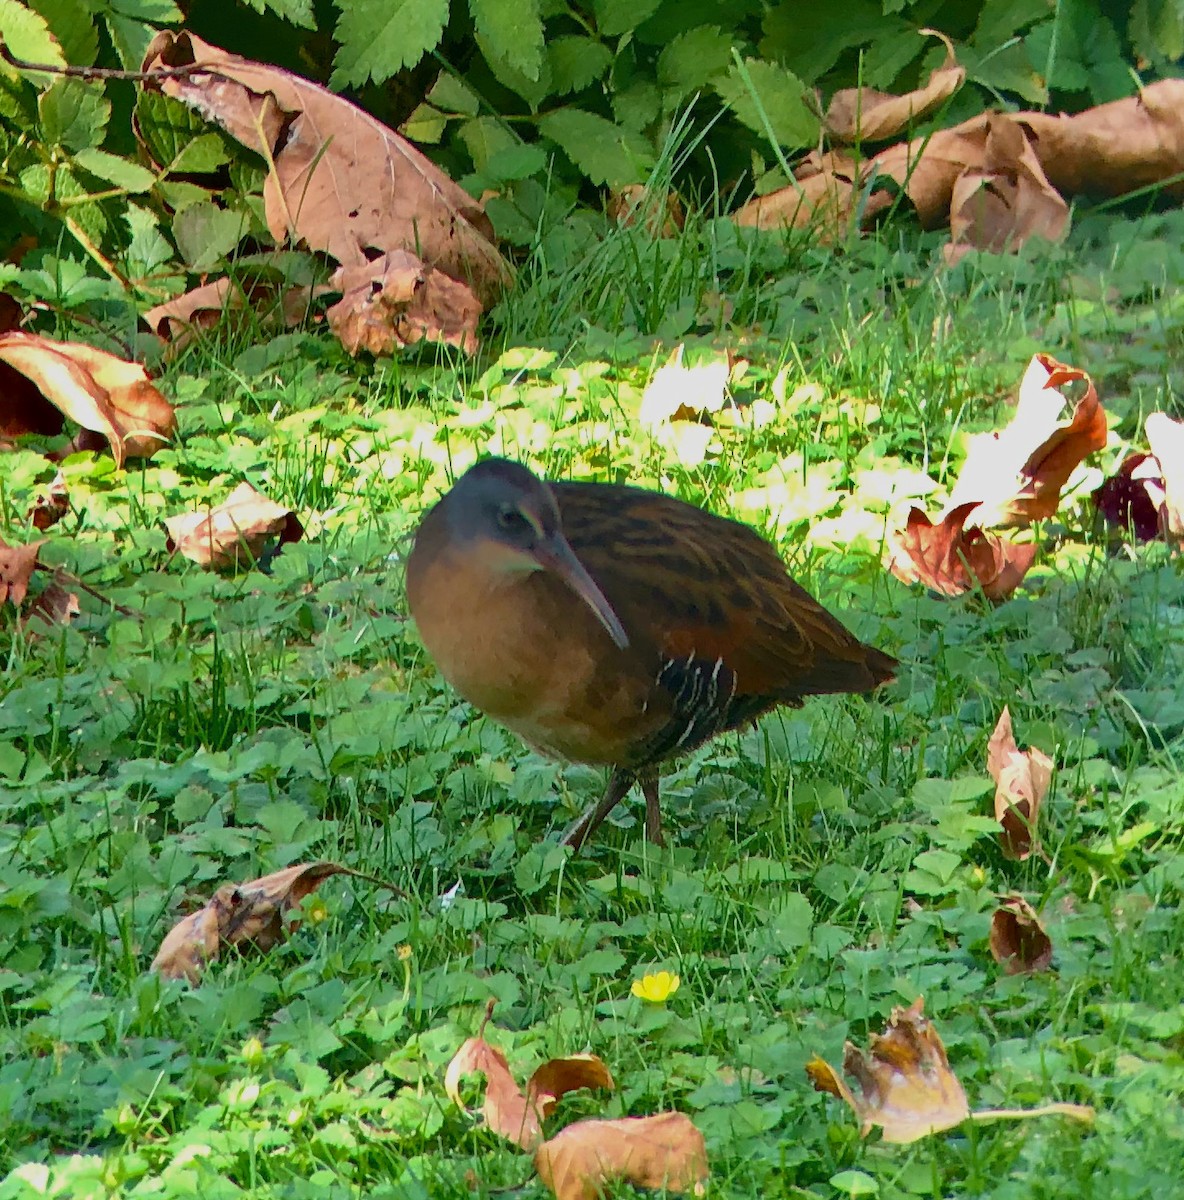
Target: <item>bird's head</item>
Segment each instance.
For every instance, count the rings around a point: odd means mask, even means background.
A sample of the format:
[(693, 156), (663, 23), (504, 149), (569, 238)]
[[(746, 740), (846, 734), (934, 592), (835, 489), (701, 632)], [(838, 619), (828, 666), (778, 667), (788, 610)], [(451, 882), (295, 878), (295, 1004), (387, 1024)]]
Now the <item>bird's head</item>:
[(563, 533), (558, 506), (550, 486), (523, 466), (505, 459), (491, 458), (477, 463), (456, 482), (441, 504), (447, 518), (449, 534), (461, 552), (479, 560), (488, 570), (507, 575), (545, 570), (561, 579), (592, 611), (620, 649), (628, 647), (628, 637), (609, 601), (578, 559)]

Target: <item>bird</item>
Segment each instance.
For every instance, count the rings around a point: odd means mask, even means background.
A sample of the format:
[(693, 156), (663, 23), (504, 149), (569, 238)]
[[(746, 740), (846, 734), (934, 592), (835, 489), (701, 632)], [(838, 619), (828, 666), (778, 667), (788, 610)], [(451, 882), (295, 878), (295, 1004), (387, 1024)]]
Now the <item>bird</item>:
[(604, 796), (586, 810), (562, 840), (577, 851), (637, 782), (644, 796), (646, 839), (663, 844), (658, 768), (724, 732), (745, 726), (778, 705), (798, 707), (808, 695), (867, 692), (895, 678), (896, 659), (857, 638), (789, 575), (774, 547), (751, 527), (661, 492), (615, 483), (544, 480), (520, 463), (489, 456), (467, 470), (421, 519), (406, 565), (406, 596), (422, 642), (443, 677), (466, 700), (547, 757), (610, 768)]

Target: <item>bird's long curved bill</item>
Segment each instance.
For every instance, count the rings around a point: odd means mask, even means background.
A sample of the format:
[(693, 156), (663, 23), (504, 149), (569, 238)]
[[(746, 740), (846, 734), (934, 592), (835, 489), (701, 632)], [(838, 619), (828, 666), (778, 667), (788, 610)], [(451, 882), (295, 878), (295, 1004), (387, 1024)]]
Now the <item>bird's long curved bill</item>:
[(540, 566), (561, 578), (592, 611), (618, 647), (623, 650), (629, 646), (629, 639), (613, 608), (599, 587), (583, 566), (565, 539), (560, 536), (549, 539), (535, 547), (533, 556)]

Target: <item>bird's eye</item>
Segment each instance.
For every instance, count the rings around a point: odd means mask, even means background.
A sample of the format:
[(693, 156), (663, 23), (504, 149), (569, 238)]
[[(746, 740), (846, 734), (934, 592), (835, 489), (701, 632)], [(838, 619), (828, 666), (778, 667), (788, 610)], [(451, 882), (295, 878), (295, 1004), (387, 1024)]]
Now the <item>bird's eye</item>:
[(497, 515), (498, 527), (507, 532), (518, 533), (522, 532), (529, 524), (524, 515), (515, 507), (507, 505), (499, 509)]

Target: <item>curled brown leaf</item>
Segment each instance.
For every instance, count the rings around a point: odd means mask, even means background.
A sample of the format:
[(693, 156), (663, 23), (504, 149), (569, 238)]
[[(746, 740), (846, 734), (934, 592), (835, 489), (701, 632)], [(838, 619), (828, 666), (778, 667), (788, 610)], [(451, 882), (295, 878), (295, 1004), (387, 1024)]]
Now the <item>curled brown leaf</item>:
[(1020, 752), (1015, 741), (1009, 709), (1005, 705), (988, 743), (987, 754), (987, 771), (996, 784), (994, 804), (995, 816), (1001, 825), (1000, 842), (1006, 856), (1019, 861), (1026, 860), (1038, 844), (1036, 832), (1040, 807), (1051, 783), (1053, 764), (1051, 759), (1036, 747)]
[(1051, 963), (1053, 946), (1036, 913), (1022, 896), (1012, 895), (1003, 898), (1000, 906), (993, 915), (989, 935), (989, 945), (993, 958), (1004, 967), (1008, 974), (1035, 973), (1047, 970)]
[(922, 997), (907, 1008), (893, 1008), (885, 1034), (871, 1036), (867, 1055), (848, 1041), (844, 1050), (844, 1070), (856, 1083), (854, 1092), (831, 1066), (817, 1056), (807, 1064), (806, 1071), (815, 1088), (841, 1098), (852, 1108), (860, 1122), (863, 1137), (876, 1125), (882, 1128), (884, 1141), (900, 1144), (913, 1142), (931, 1133), (957, 1126), (971, 1114), (963, 1088), (950, 1068), (944, 1046), (932, 1022), (924, 1016)]
[(0, 606), (8, 599), (17, 608), (25, 600), (33, 573), (36, 568), (39, 550), (46, 543), (44, 539), (21, 545), (9, 545), (0, 537)]
[(223, 503), (204, 512), (185, 513), (165, 519), (164, 524), (168, 533), (170, 549), (201, 565), (217, 569), (259, 562), (268, 539), (278, 535), (280, 544), (298, 541), (303, 535), (303, 526), (291, 510), (268, 499), (247, 483), (239, 485)]

